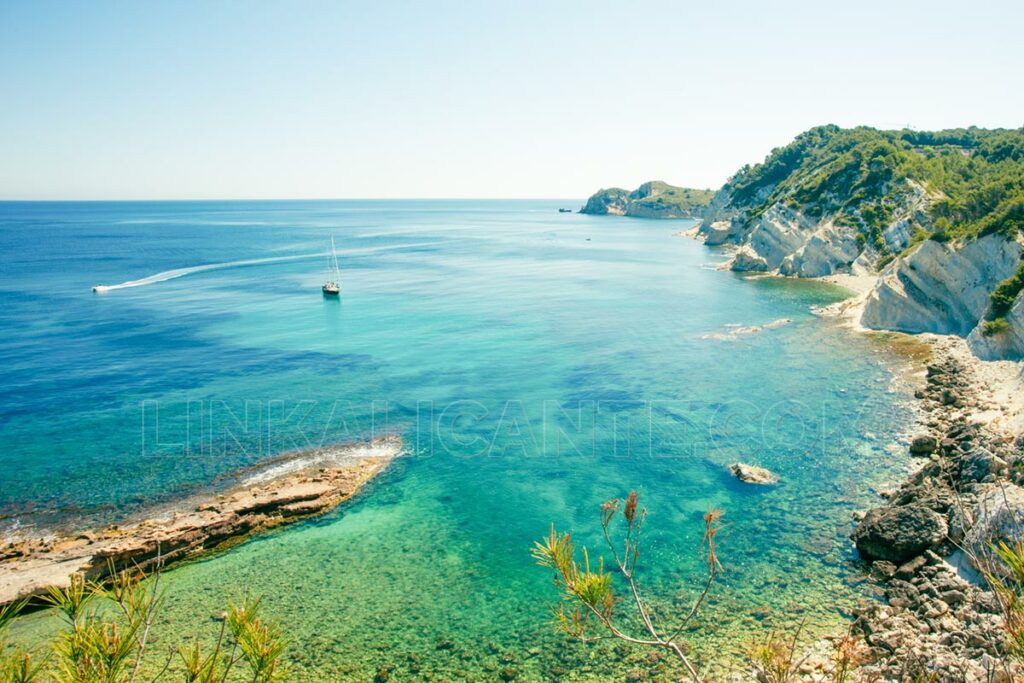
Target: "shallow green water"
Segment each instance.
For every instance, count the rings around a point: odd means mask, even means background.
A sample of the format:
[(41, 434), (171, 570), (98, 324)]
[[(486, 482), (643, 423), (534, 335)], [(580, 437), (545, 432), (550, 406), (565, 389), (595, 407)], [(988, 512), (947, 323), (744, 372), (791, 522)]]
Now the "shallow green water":
[[(851, 512), (871, 500), (871, 485), (889, 480), (904, 464), (885, 451), (908, 418), (900, 394), (890, 390), (890, 369), (900, 361), (885, 346), (810, 315), (809, 306), (836, 301), (845, 293), (820, 283), (743, 278), (708, 267), (722, 256), (673, 234), (682, 224), (556, 214), (556, 202), (241, 203), (108, 205), (83, 216), (71, 204), (39, 216), (5, 204), (4, 238), (25, 256), (0, 280), (8, 317), (20, 316), (20, 333), (0, 347), (10, 379), (1, 429), (10, 479), (2, 503), (18, 524), (53, 524), (73, 514), (108, 520), (208, 484), (214, 477), (282, 450), (394, 430), (405, 437), (409, 452), (353, 502), (319, 520), (282, 530), (166, 575), (169, 597), (158, 646), (218, 629), (207, 616), (244, 591), (264, 594), (266, 611), (280, 620), (294, 640), (289, 655), (294, 680), (370, 680), (387, 665), (394, 680), (493, 680), (507, 666), (523, 679), (618, 677), (630, 669), (657, 670), (643, 652), (568, 644), (550, 625), (545, 606), (555, 597), (547, 573), (533, 566), (528, 549), (554, 523), (595, 547), (599, 502), (637, 488), (650, 510), (641, 581), (664, 617), (683, 609), (703, 576), (696, 549), (707, 505), (725, 508), (728, 526), (719, 543), (725, 571), (690, 643), (704, 660), (734, 658), (753, 633), (807, 619), (810, 634), (836, 626), (863, 592), (847, 539)], [(344, 294), (340, 303), (320, 297), (320, 260), (220, 268), (94, 297), (88, 285), (134, 279), (175, 267), (318, 252), (333, 232), (342, 248)], [(94, 253), (81, 249), (62, 277), (72, 294), (60, 309), (30, 276), (46, 246), (16, 240), (34, 225), (59, 219), (82, 245), (104, 242)], [(783, 485), (764, 490), (736, 483), (722, 467), (741, 458), (779, 472)], [(70, 358), (40, 358), (32, 349), (59, 336), (76, 341)], [(187, 420), (186, 402), (215, 416), (203, 437)], [(761, 325), (784, 319), (791, 322), (749, 334), (738, 334), (736, 325)], [(46, 630), (41, 615), (22, 625), (24, 635)], [(142, 420), (159, 404), (160, 431)], [(247, 402), (259, 421), (237, 424)], [(52, 402), (64, 398), (60, 420), (53, 420)], [(63, 383), (46, 381), (47, 373), (63, 373)]]

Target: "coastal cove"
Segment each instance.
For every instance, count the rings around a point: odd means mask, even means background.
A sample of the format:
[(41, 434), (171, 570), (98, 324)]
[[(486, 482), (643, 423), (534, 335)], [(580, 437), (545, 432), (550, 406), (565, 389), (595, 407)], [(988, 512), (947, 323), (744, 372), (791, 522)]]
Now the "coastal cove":
[[(371, 680), (387, 666), (396, 680), (492, 679), (505, 668), (530, 681), (561, 672), (565, 680), (605, 680), (632, 670), (667, 671), (643, 651), (567, 643), (549, 624), (550, 577), (529, 559), (530, 546), (554, 522), (596, 547), (599, 503), (636, 487), (651, 511), (643, 580), (659, 610), (685, 603), (701, 580), (700, 520), (709, 505), (723, 507), (729, 525), (719, 548), (725, 570), (691, 644), (698, 654), (737, 659), (753, 634), (807, 620), (808, 638), (839, 628), (875, 589), (854, 560), (851, 515), (875, 502), (878, 490), (902, 478), (909, 460), (899, 443), (913, 422), (910, 389), (898, 379), (909, 355), (882, 337), (851, 334), (843, 324), (811, 312), (847, 298), (850, 292), (823, 282), (750, 277), (717, 270), (706, 246), (671, 234), (697, 224), (557, 213), (565, 200), (413, 201), (0, 203), (0, 245), (10, 257), (0, 279), (3, 373), (0, 464), (8, 474), (0, 498), (4, 531), (10, 538), (119, 522), (146, 509), (224, 486), (225, 476), (296, 448), (355, 442), (390, 433), (401, 435), (407, 452), (357, 496), (325, 516), (275, 531), (166, 573), (168, 600), (159, 648), (195, 632), (213, 639), (219, 625), (207, 617), (241, 590), (265, 595), (265, 611), (281, 621), (295, 644), (287, 656), (297, 680)], [(330, 237), (335, 236), (343, 279), (341, 300), (324, 299), (318, 290)], [(737, 460), (763, 466), (780, 475), (780, 485), (762, 489), (737, 482), (725, 468)], [(28, 641), (50, 628), (49, 615), (39, 612), (19, 623), (14, 635)], [(184, 276), (94, 294), (90, 289), (192, 267)]]

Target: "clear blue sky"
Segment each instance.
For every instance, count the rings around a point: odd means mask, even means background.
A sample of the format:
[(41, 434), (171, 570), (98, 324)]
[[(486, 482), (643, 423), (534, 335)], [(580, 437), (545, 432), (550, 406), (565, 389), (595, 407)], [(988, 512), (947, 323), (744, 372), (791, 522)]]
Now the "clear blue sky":
[(742, 164), (756, 161), (806, 128), (823, 123), (928, 129), (961, 126), (1020, 127), (1024, 121), (1024, 2), (902, 2), (535, 2), (61, 2), (0, 0), (0, 198), (421, 197), (582, 197), (601, 186), (634, 186), (650, 178), (696, 187), (717, 187)]

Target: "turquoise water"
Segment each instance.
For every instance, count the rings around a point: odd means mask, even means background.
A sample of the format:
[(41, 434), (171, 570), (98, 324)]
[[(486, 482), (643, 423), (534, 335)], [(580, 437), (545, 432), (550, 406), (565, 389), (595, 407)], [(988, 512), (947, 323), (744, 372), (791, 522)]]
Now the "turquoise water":
[[(872, 484), (889, 480), (904, 464), (884, 450), (909, 419), (903, 395), (889, 388), (899, 357), (880, 342), (810, 315), (810, 306), (839, 300), (845, 292), (820, 283), (744, 278), (712, 268), (721, 255), (673, 233), (687, 224), (558, 214), (565, 201), (0, 203), (0, 315), (5, 333), (0, 340), (0, 519), (8, 530), (111, 521), (204, 487), (278, 452), (397, 431), (410, 452), (350, 504), (314, 522), (283, 530), (167, 574), (170, 597), (160, 638), (169, 643), (193, 631), (216, 632), (207, 615), (243, 589), (266, 594), (266, 611), (281, 620), (294, 639), (290, 663), (296, 680), (370, 680), (385, 665), (396, 680), (493, 680), (499, 668), (513, 667), (521, 679), (603, 678), (636, 668), (657, 668), (642, 653), (566, 643), (549, 624), (550, 576), (530, 563), (529, 547), (553, 522), (595, 546), (599, 502), (638, 488), (650, 510), (641, 578), (662, 615), (678, 611), (702, 577), (695, 549), (707, 505), (724, 507), (728, 526), (719, 544), (725, 571), (691, 645), (705, 660), (737, 654), (753, 632), (806, 618), (813, 631), (833, 627), (863, 594), (847, 539), (851, 512), (870, 500)], [(762, 490), (735, 483), (722, 467), (740, 458), (780, 473), (783, 485)], [(344, 296), (327, 300), (319, 292), (331, 235), (338, 242)], [(168, 270), (212, 266), (169, 279), (94, 294), (90, 287), (136, 281)], [(737, 327), (791, 321), (750, 333)]]

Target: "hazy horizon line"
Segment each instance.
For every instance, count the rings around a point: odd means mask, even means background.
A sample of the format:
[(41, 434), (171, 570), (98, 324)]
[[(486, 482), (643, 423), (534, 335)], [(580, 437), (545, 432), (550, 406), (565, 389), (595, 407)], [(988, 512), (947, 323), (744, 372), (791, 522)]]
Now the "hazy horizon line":
[(160, 197), (138, 198), (105, 197), (95, 198), (70, 198), (64, 197), (42, 198), (8, 198), (0, 197), (0, 203), (87, 202), (156, 202), (160, 201), (173, 202), (199, 202), (208, 201), (212, 202), (275, 201), (585, 201), (588, 197), (547, 197), (541, 196), (525, 197), (460, 197), (456, 196), (434, 197), (417, 197), (408, 197)]

